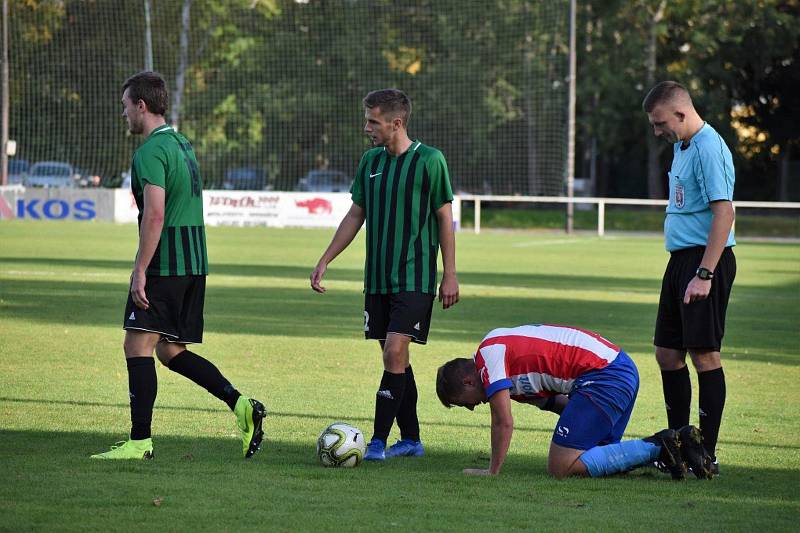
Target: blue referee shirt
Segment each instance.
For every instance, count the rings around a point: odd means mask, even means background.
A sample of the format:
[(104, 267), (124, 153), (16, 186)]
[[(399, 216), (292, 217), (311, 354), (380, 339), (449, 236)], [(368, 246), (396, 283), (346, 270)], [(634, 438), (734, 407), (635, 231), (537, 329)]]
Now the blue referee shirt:
[[(706, 122), (699, 132), (693, 136), (688, 147), (681, 149), (681, 141), (674, 144), (674, 154), (669, 179), (669, 202), (667, 207), (664, 228), (666, 249), (670, 252), (696, 246), (706, 246), (712, 220), (711, 202), (721, 200), (733, 201), (735, 176), (731, 152), (719, 134)], [(731, 229), (726, 246), (734, 246), (735, 242), (733, 229)]]

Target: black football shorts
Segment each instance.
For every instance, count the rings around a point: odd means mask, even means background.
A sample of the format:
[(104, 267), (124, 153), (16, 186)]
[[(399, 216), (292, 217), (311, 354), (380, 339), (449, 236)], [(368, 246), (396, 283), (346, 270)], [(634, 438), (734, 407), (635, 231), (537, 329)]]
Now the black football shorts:
[(388, 333), (393, 333), (405, 335), (411, 338), (412, 342), (426, 344), (429, 330), (434, 299), (433, 295), (420, 292), (402, 292), (393, 294), (365, 294), (364, 327), (364, 334), (367, 339), (385, 340)]
[(184, 344), (202, 343), (203, 327), (203, 313), (206, 275), (191, 275), (187, 276), (147, 276), (145, 291), (150, 306), (146, 311), (135, 306), (129, 291), (125, 312), (123, 329), (127, 330), (151, 332), (161, 334), (163, 340)]
[(732, 286), (736, 273), (736, 261), (731, 247), (725, 248), (715, 269), (710, 292), (706, 299), (684, 304), (683, 300), (688, 283), (694, 278), (705, 251), (705, 247), (695, 247), (672, 252), (663, 278), (654, 338), (654, 346), (682, 350), (720, 351), (724, 333), (726, 313)]

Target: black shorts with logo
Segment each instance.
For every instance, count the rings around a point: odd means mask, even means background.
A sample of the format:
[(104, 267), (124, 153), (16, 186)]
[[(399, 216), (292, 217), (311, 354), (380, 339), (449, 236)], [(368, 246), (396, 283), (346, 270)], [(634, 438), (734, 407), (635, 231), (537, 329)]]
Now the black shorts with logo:
[(126, 307), (123, 328), (128, 330), (152, 332), (161, 334), (163, 340), (184, 344), (201, 343), (204, 323), (203, 315), (206, 275), (191, 275), (187, 276), (147, 276), (145, 291), (150, 306), (146, 311), (135, 306), (129, 291)]
[(365, 320), (364, 327), (365, 339), (385, 340), (388, 333), (395, 333), (405, 335), (411, 338), (412, 342), (426, 344), (430, 325), (434, 299), (433, 295), (420, 292), (401, 292), (392, 294), (366, 294), (364, 316)]
[(683, 300), (687, 285), (694, 278), (706, 248), (698, 246), (672, 252), (663, 279), (653, 344), (660, 347), (682, 350), (690, 349), (720, 351), (723, 338), (727, 306), (732, 286), (736, 273), (736, 261), (731, 247), (725, 248), (715, 269), (710, 292), (706, 299), (684, 304)]

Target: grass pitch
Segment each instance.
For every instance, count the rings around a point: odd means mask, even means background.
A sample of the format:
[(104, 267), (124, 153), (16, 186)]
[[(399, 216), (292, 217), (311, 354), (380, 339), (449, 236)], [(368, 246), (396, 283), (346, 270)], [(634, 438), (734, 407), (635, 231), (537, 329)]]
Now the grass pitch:
[(308, 289), (308, 276), (332, 231), (208, 228), (211, 275), (208, 280), (205, 342), (195, 350), (215, 362), (242, 392), (263, 400), (269, 411), (264, 448), (251, 461), (242, 460), (234, 418), (223, 404), (185, 379), (158, 366), (159, 390), (154, 419), (155, 460), (147, 462), (97, 462), (87, 458), (127, 435), (129, 419), (121, 321), (136, 242), (136, 226), (84, 223), (36, 223), (0, 222), (0, 471), (0, 530), (199, 530), (203, 531), (524, 530), (794, 530), (800, 509), (797, 490), (800, 473), (800, 248), (797, 244), (741, 242), (736, 251), (739, 269), (730, 305), (723, 355), (729, 395), (718, 449), (723, 474), (712, 482), (676, 481), (647, 470), (615, 478), (554, 481), (545, 475), (546, 455), (555, 416), (524, 405), (514, 405), (516, 428), (502, 476), (495, 478), (465, 477), (460, 469), (489, 464), (489, 406), (470, 411), (442, 408), (435, 396), (435, 370), (444, 360), (471, 353), (486, 332), (495, 327), (537, 322), (567, 323), (595, 330), (622, 346), (640, 366), (641, 390), (626, 436), (644, 437), (665, 426), (661, 386), (651, 343), (660, 279), (667, 257), (659, 238), (573, 236), (508, 232), (457, 235), (458, 265), (462, 302), (448, 311), (435, 309), (428, 346), (412, 346), (412, 361), (420, 390), (419, 411), (427, 456), (339, 470), (319, 467), (314, 452), (316, 435), (330, 422), (344, 420), (371, 434), (373, 399), (382, 368), (377, 343), (362, 340), (362, 293), (363, 234), (328, 270), (325, 296)]

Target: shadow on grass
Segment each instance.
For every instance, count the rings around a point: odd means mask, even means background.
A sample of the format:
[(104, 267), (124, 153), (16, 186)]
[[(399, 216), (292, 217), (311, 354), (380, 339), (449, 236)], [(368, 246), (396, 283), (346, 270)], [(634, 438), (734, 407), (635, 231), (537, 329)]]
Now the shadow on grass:
[[(212, 285), (208, 287), (205, 312), (207, 332), (272, 336), (343, 338), (355, 339), (361, 337), (363, 295), (353, 291), (330, 291), (323, 296), (301, 288), (226, 287)], [(488, 331), (496, 327), (539, 322), (573, 324), (597, 331), (629, 350), (635, 346), (649, 347), (655, 312), (655, 304), (600, 301), (577, 301), (566, 298), (533, 298), (482, 296), (470, 296), (451, 309), (443, 312), (437, 304), (433, 316), (431, 339), (477, 343)], [(0, 288), (0, 315), (39, 324), (121, 327), (126, 296), (125, 286), (117, 283), (14, 279), (6, 279)], [(776, 346), (777, 332), (793, 330), (795, 313), (791, 300), (774, 301), (758, 320), (769, 320), (769, 328), (748, 328), (744, 343), (739, 338), (737, 344), (748, 348), (748, 354), (737, 354), (737, 359), (795, 365), (798, 357), (767, 353), (762, 346)], [(729, 314), (729, 337), (732, 341), (747, 323), (740, 318), (741, 310), (733, 308)], [(567, 275), (561, 279), (574, 290), (582, 286)], [(585, 288), (594, 288), (597, 282), (585, 283)], [(790, 342), (789, 336), (784, 333), (782, 343)], [(609, 282), (615, 281), (610, 278), (597, 278)], [(791, 346), (781, 350), (791, 352)]]
[[(287, 418), (320, 421), (324, 424), (337, 420), (346, 420), (351, 423), (370, 427), (373, 421), (371, 417), (356, 416), (346, 413), (338, 413), (333, 411), (320, 413), (303, 413), (271, 410), (268, 405), (268, 414), (267, 421), (271, 423), (275, 418)], [(79, 407), (107, 407), (125, 410), (129, 408), (128, 404), (119, 403), (46, 399), (38, 398), (17, 398), (0, 396), (0, 402), (6, 402), (23, 405), (28, 404), (43, 404), (56, 406)], [(488, 431), (489, 420), (480, 413), (476, 413), (475, 424), (456, 423), (435, 421), (420, 420), (422, 426), (426, 428), (457, 428), (471, 430)], [(747, 446), (751, 448), (779, 449), (788, 450), (800, 450), (800, 445), (792, 445), (738, 441), (722, 438), (720, 444)], [(156, 411), (168, 411), (210, 413), (222, 412), (224, 408), (206, 408), (156, 404)], [(553, 433), (553, 429), (544, 429), (540, 427), (529, 427), (517, 424), (514, 429), (515, 434), (524, 434), (533, 433), (548, 436)], [(653, 433), (640, 434), (633, 432), (626, 432), (623, 440), (645, 438)], [(654, 432), (662, 428), (652, 428)], [(526, 406), (517, 406), (523, 410)]]
[[(365, 484), (358, 487), (348, 485), (347, 491), (375, 490), (375, 483), (383, 483), (392, 478), (392, 494), (374, 494), (377, 499), (399, 494), (428, 493), (431, 489), (418, 484), (420, 479), (425, 479), (425, 485), (465, 483), (461, 468), (488, 466), (487, 452), (459, 451), (429, 445), (422, 458), (399, 458), (379, 463), (367, 463), (356, 470), (320, 468), (316, 458), (314, 442), (301, 443), (270, 439), (266, 440), (261, 451), (250, 460), (242, 459), (236, 438), (154, 436), (155, 459), (151, 461), (91, 461), (88, 456), (106, 448), (117, 436), (99, 432), (1, 431), (0, 454), (4, 459), (10, 479), (24, 475), (27, 467), (34, 463), (37, 471), (54, 470), (53, 475), (73, 473), (75, 483), (84, 484), (87, 478), (95, 478), (93, 484), (83, 488), (91, 491), (106, 492), (105, 476), (148, 474), (145, 483), (152, 486), (152, 476), (186, 476), (181, 483), (198, 490), (214, 490), (213, 484), (225, 485), (251, 482), (268, 483), (273, 490), (282, 486), (288, 488), (304, 479), (322, 483), (320, 491), (329, 483), (335, 486), (343, 479), (358, 479)], [(755, 468), (726, 465), (722, 477), (702, 484), (702, 492), (712, 492), (714, 499), (741, 498), (751, 491), (760, 497), (795, 498), (796, 468)], [(546, 450), (544, 446), (539, 455), (511, 453), (502, 475), (513, 483), (525, 478), (559, 487), (559, 483), (546, 475)], [(628, 475), (602, 480), (603, 483), (640, 482), (649, 487), (675, 487), (669, 476), (644, 467)], [(575, 479), (567, 481), (571, 491), (585, 482), (592, 493), (599, 487), (594, 481)], [(690, 478), (683, 482), (687, 488), (697, 487), (698, 480)], [(47, 500), (48, 486), (38, 486), (41, 498)], [(0, 491), (15, 490), (6, 484)], [(211, 477), (223, 473), (224, 477), (217, 480)]]

